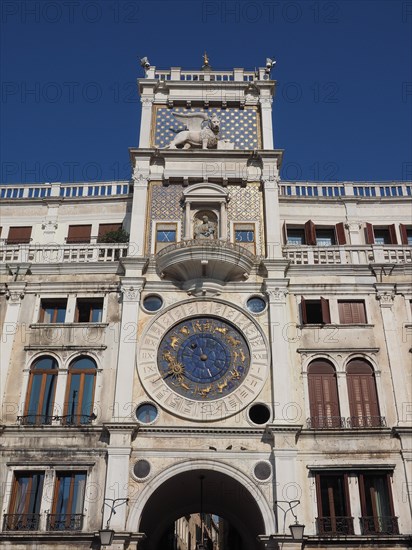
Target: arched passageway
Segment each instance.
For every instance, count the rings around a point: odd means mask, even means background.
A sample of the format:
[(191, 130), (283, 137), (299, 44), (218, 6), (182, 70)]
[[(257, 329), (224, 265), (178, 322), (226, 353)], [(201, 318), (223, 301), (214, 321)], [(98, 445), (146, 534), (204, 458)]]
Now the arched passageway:
[[(225, 473), (204, 468), (199, 468), (181, 472), (168, 478), (155, 489), (145, 503), (141, 515), (138, 531), (146, 534), (146, 540), (142, 547), (146, 550), (164, 550), (162, 540), (173, 522), (183, 516), (200, 512), (218, 515), (228, 521), (234, 534), (233, 545), (229, 550), (258, 550), (260, 546), (257, 540), (258, 535), (264, 534), (272, 520), (269, 507), (265, 519), (262, 514), (262, 502), (263, 496), (255, 485), (255, 492), (251, 486), (246, 488), (240, 481)], [(201, 479), (203, 475), (203, 490), (201, 499)]]

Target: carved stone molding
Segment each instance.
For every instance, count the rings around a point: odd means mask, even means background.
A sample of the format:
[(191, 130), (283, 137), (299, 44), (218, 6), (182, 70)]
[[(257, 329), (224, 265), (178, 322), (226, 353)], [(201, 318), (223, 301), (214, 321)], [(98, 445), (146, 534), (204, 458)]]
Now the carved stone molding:
[(280, 183), (281, 179), (279, 175), (273, 176), (275, 175), (269, 175), (271, 176), (262, 177), (262, 183), (265, 189), (269, 189), (273, 190), (277, 189)]
[(148, 178), (144, 176), (140, 171), (139, 173), (137, 166), (136, 166), (133, 173), (132, 177), (134, 184), (135, 187), (147, 187), (148, 182)]
[(42, 222), (42, 226), (41, 226), (44, 231), (44, 233), (54, 233), (57, 229), (58, 225), (57, 220), (48, 219), (44, 219)]
[(361, 230), (362, 226), (363, 225), (359, 222), (349, 222), (345, 223), (345, 228), (348, 229), (349, 232), (358, 232)]
[(142, 107), (151, 107), (154, 101), (154, 99), (152, 98), (142, 97), (141, 99)]
[(288, 294), (288, 290), (284, 288), (276, 287), (272, 288), (267, 288), (266, 291), (268, 296), (271, 303), (285, 304), (286, 302), (286, 298)]
[(137, 302), (139, 299), (142, 288), (137, 287), (130, 285), (122, 285), (120, 289), (123, 295), (123, 299), (124, 301), (128, 301)]
[(395, 294), (394, 291), (386, 290), (388, 291), (378, 291), (376, 296), (380, 303), (380, 307), (385, 308), (392, 308), (394, 301)]
[(20, 284), (22, 283), (18, 284), (12, 284), (6, 285), (6, 299), (10, 301), (12, 303), (18, 303), (24, 298), (25, 292), (26, 283)]
[(273, 100), (272, 98), (260, 98), (259, 102), (263, 108), (271, 108), (271, 107)]

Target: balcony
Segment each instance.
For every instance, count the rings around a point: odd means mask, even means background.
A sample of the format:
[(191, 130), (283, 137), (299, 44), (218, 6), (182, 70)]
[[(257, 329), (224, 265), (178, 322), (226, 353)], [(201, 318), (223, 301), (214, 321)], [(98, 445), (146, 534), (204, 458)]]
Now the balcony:
[(247, 279), (253, 267), (257, 262), (257, 257), (241, 245), (219, 240), (188, 240), (173, 244), (162, 249), (155, 257), (157, 270), (160, 277), (182, 282), (200, 278), (214, 279), (222, 282), (231, 281), (239, 281)]
[(50, 415), (39, 415), (30, 414), (17, 417), (17, 421), (22, 425), (38, 426), (41, 425), (51, 425), (54, 417)]
[(49, 245), (29, 244), (24, 244), (4, 245), (0, 246), (0, 262), (7, 263), (57, 264), (62, 263), (78, 263), (101, 262), (115, 262), (127, 255), (128, 243), (93, 244), (83, 243), (74, 245), (58, 244)]
[(29, 426), (55, 425), (72, 426), (80, 426), (91, 425), (97, 417), (93, 412), (89, 415), (83, 415), (69, 414), (60, 416), (38, 415), (26, 415), (17, 417), (17, 421), (20, 425)]
[(306, 423), (308, 429), (326, 430), (329, 429), (343, 429), (382, 428), (387, 427), (386, 418), (381, 416), (357, 416), (345, 418), (338, 416), (317, 416), (307, 418)]
[(39, 528), (40, 514), (5, 514), (3, 517), (3, 531), (37, 531)]
[(83, 514), (48, 514), (47, 519), (47, 531), (80, 531), (83, 526)]
[(364, 517), (360, 518), (361, 528), (363, 535), (399, 535), (398, 518), (393, 516), (372, 516), (370, 517)]
[(330, 517), (316, 518), (317, 527), (319, 535), (320, 536), (336, 537), (350, 535), (354, 534), (353, 521), (353, 517), (336, 516)]
[(367, 245), (345, 246), (326, 246), (288, 245), (283, 247), (283, 256), (293, 265), (350, 265), (389, 264), (412, 264), (412, 247), (399, 245)]

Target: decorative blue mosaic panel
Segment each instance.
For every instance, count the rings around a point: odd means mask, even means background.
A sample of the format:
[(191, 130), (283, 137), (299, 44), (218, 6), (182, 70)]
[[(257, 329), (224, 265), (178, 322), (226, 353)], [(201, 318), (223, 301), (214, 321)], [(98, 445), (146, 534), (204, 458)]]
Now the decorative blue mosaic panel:
[(211, 116), (215, 113), (221, 119), (219, 137), (220, 140), (227, 139), (235, 144), (235, 149), (242, 150), (259, 149), (258, 136), (258, 128), (257, 111), (254, 109), (239, 109), (229, 108), (225, 109), (213, 108), (206, 110), (198, 108), (187, 109), (182, 107), (170, 108), (157, 108), (155, 126), (155, 147), (160, 148), (166, 147), (176, 135), (177, 131), (185, 129), (185, 126), (180, 123), (173, 117), (172, 113), (205, 112)]

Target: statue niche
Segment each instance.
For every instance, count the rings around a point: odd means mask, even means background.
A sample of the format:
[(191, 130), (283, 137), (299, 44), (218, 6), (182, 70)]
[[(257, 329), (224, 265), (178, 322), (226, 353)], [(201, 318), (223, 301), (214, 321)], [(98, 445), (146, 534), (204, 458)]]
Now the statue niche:
[(194, 240), (211, 240), (217, 238), (217, 219), (216, 215), (212, 212), (208, 211), (202, 211), (195, 214), (194, 225)]

